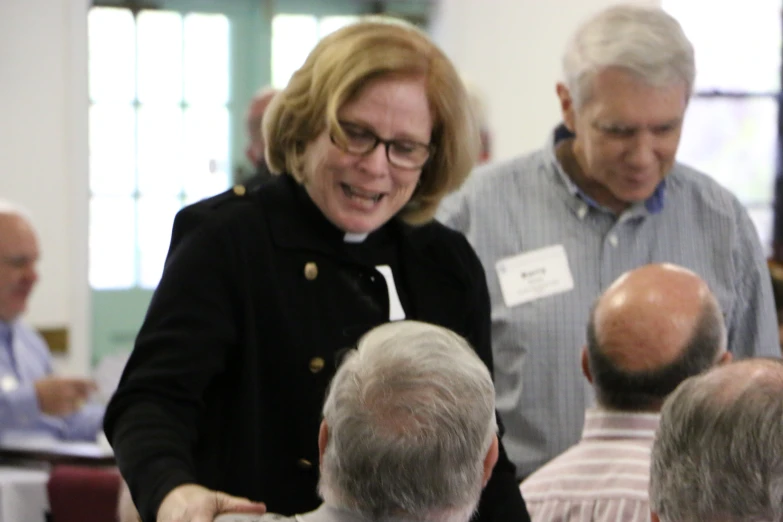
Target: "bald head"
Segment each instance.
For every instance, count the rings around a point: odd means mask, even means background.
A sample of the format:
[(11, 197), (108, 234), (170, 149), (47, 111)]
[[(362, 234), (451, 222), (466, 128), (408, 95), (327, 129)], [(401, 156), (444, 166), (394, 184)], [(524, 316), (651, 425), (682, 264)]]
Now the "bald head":
[(0, 321), (9, 322), (14, 320), (25, 311), (29, 297), (38, 278), (36, 268), (39, 255), (37, 239), (32, 226), (21, 209), (7, 201), (0, 201)]
[(257, 165), (264, 160), (265, 152), (265, 143), (262, 132), (262, 125), (263, 117), (267, 108), (273, 97), (277, 94), (278, 90), (270, 87), (265, 87), (256, 93), (252, 99), (246, 117), (249, 142), (246, 151), (246, 155), (253, 165)]
[(592, 378), (599, 400), (615, 394), (631, 398), (635, 390), (647, 396), (653, 405), (660, 402), (682, 380), (715, 364), (725, 349), (725, 327), (719, 306), (708, 286), (697, 274), (673, 264), (655, 264), (644, 266), (623, 274), (596, 300), (588, 329), (588, 352), (586, 373)]
[(661, 421), (651, 455), (650, 500), (654, 521), (673, 522), (696, 520), (716, 520), (735, 522), (752, 520), (783, 521), (783, 377), (783, 361), (768, 359), (747, 359), (716, 368), (704, 374), (687, 379), (666, 401), (661, 412)]
[(671, 362), (680, 356), (688, 341), (692, 336), (705, 308), (715, 300), (706, 283), (695, 273), (672, 264), (656, 264), (644, 266), (623, 275), (614, 282), (597, 301), (594, 313), (596, 335), (605, 355), (614, 361), (617, 366), (629, 371), (651, 370)]

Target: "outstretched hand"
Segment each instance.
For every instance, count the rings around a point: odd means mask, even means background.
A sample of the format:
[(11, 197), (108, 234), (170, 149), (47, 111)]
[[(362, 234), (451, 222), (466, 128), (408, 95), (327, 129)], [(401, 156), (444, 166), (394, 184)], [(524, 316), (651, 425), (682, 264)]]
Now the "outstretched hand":
[(262, 514), (266, 512), (265, 504), (251, 501), (245, 498), (235, 497), (221, 492), (210, 490), (197, 484), (184, 484), (174, 489), (165, 497), (158, 510), (157, 517), (157, 522), (213, 522), (215, 516), (225, 513), (245, 513)]

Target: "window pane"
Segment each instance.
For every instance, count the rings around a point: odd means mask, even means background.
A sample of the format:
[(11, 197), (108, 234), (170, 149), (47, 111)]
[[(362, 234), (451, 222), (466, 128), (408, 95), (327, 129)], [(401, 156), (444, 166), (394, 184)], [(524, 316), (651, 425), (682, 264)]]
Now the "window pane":
[(131, 288), (136, 282), (135, 265), (135, 218), (134, 199), (130, 197), (92, 197), (90, 204), (89, 231), (89, 279), (92, 289), (116, 289)]
[(213, 195), (226, 189), (230, 181), (229, 170), (229, 116), (228, 111), (225, 107), (213, 108), (192, 107), (185, 110), (184, 182), (185, 192), (189, 200), (198, 199)]
[(781, 43), (781, 0), (764, 0), (720, 2), (704, 0), (667, 0), (662, 3), (664, 8), (679, 20), (695, 49), (697, 69), (696, 90), (729, 90), (759, 92), (772, 92), (780, 89)]
[(715, 98), (693, 98), (686, 114), (678, 159), (708, 174), (736, 194), (744, 204), (766, 204), (773, 200), (773, 187), (775, 172), (777, 141), (777, 119), (778, 107), (774, 98), (739, 99)]
[(157, 286), (161, 276), (165, 259), (169, 244), (172, 224), (175, 214), (182, 206), (180, 200), (174, 197), (154, 197), (140, 197), (138, 204), (138, 215), (139, 237), (138, 241), (140, 261), (140, 286), (144, 288), (153, 288)]
[(774, 219), (774, 213), (772, 205), (756, 208), (749, 208), (748, 210), (750, 217), (754, 224), (758, 233), (766, 257), (772, 256), (772, 246)]
[(131, 102), (135, 96), (135, 26), (132, 13), (126, 9), (96, 7), (90, 9), (88, 17), (89, 43), (89, 85), (91, 100), (96, 101), (114, 101)]
[(140, 194), (177, 195), (182, 192), (182, 156), (181, 152), (182, 136), (182, 109), (175, 105), (173, 106), (143, 106), (139, 109), (138, 118), (139, 131), (138, 136), (139, 143), (138, 150), (138, 186)]
[(295, 71), (302, 66), (307, 56), (316, 44), (318, 40), (318, 25), (315, 17), (308, 15), (287, 15), (283, 14), (274, 16), (272, 23), (272, 85), (277, 88), (284, 88)]
[(132, 195), (135, 190), (135, 111), (131, 104), (126, 105), (99, 103), (92, 106), (89, 113), (90, 124), (89, 129), (90, 153), (90, 191), (96, 195)]
[(329, 34), (345, 26), (355, 22), (360, 18), (357, 16), (324, 16), (319, 21), (319, 38), (323, 38)]
[(188, 103), (201, 102), (209, 102), (219, 104), (227, 104), (229, 96), (229, 21), (224, 15), (190, 14), (185, 17), (184, 24), (185, 86), (185, 98)]
[(153, 102), (180, 102), (182, 98), (182, 19), (178, 13), (164, 11), (140, 11), (137, 20), (138, 58), (138, 98), (142, 103)]

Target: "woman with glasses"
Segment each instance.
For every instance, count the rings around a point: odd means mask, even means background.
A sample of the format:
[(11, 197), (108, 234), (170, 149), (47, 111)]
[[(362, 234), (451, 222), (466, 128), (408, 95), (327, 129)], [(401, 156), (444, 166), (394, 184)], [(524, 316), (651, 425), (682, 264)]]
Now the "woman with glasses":
[[(105, 429), (143, 520), (159, 522), (209, 520), (220, 512), (263, 510), (260, 506), (218, 492), (263, 502), (271, 512), (289, 515), (318, 507), (318, 434), (324, 393), (343, 353), (371, 328), (387, 321), (415, 319), (448, 327), (467, 338), (491, 370), (490, 315), (484, 270), (465, 238), (431, 219), (441, 199), (466, 179), (480, 147), (463, 83), (445, 55), (420, 31), (400, 24), (373, 20), (347, 26), (322, 40), (270, 106), (264, 119), (268, 165), (280, 175), (254, 192), (230, 200), (173, 249), (119, 387), (107, 410)], [(529, 520), (514, 477), (514, 468), (501, 448), (501, 456), (479, 504), (479, 520)]]

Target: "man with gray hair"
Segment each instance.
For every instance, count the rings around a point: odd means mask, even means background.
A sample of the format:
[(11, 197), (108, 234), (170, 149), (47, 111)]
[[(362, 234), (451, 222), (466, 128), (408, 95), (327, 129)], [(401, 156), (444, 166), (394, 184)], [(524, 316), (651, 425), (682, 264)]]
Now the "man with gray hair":
[(555, 87), (564, 119), (541, 151), (478, 169), (458, 193), (443, 203), (437, 217), (466, 235), (488, 270), (487, 279), (492, 302), (493, 344), (498, 410), (506, 430), (504, 444), (522, 479), (578, 440), (585, 408), (591, 403), (592, 391), (579, 376), (578, 365), (572, 364), (585, 340), (584, 328), (591, 302), (622, 273), (649, 263), (670, 262), (694, 271), (708, 283), (723, 311), (728, 329), (728, 345), (737, 357), (777, 354), (777, 325), (768, 269), (755, 228), (739, 200), (708, 176), (675, 161), (684, 116), (695, 79), (693, 49), (678, 23), (660, 8), (629, 6), (608, 7), (585, 22), (569, 42), (563, 59), (564, 80)]
[(600, 521), (647, 522), (649, 517), (648, 490), (650, 460), (649, 452), (659, 420), (658, 412), (665, 398), (684, 379), (731, 359), (731, 355), (726, 349), (726, 331), (720, 307), (704, 281), (691, 271), (669, 264), (644, 265), (623, 275), (595, 301), (587, 330), (587, 344), (582, 353), (582, 371), (595, 390), (597, 406), (586, 411), (582, 437), (579, 442), (532, 474), (520, 485), (533, 522), (596, 522)]
[(669, 397), (662, 408), (660, 427), (651, 454), (650, 501), (653, 522), (686, 522), (709, 521), (732, 522), (783, 522), (783, 362), (774, 359), (757, 358), (732, 363), (685, 381)]
[[(321, 522), (403, 520), (430, 522), (469, 522), (498, 457), (498, 444), (493, 383), (488, 369), (462, 337), (444, 328), (415, 321), (400, 321), (376, 327), (361, 338), (355, 351), (348, 352), (330, 385), (324, 407), (318, 442), (321, 463), (318, 489), (324, 503), (315, 511), (288, 519), (303, 522)], [(279, 515), (269, 514), (257, 517), (261, 521), (282, 519)], [(236, 515), (224, 515), (226, 521)]]

